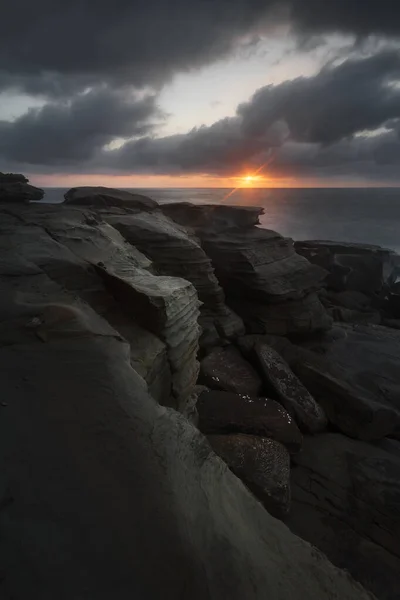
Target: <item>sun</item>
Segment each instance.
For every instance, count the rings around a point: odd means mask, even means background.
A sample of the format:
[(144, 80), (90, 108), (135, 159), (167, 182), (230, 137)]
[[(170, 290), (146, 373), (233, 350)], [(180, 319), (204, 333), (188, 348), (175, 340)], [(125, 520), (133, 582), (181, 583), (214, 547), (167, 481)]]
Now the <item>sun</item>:
[(254, 181), (255, 178), (253, 176), (249, 175), (247, 176), (245, 176), (244, 179), (245, 181), (250, 183), (250, 182)]

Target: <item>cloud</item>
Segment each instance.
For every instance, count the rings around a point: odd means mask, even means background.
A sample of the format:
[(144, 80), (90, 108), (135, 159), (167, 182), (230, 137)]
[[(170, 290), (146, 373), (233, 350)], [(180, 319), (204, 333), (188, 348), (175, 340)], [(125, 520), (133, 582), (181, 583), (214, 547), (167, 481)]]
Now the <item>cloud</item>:
[(96, 82), (111, 83), (115, 85), (161, 86), (178, 72), (208, 64), (228, 54), (248, 35), (251, 48), (258, 35), (263, 34), (278, 21), (290, 23), (303, 37), (328, 32), (342, 32), (362, 36), (373, 34), (400, 36), (400, 4), (391, 0), (370, 1), (350, 0), (197, 0), (150, 0), (144, 3), (137, 0), (71, 0), (62, 3), (49, 0), (14, 0), (2, 9), (0, 23), (0, 90), (9, 89), (35, 94), (58, 97), (75, 93)]
[(139, 99), (132, 94), (123, 94), (105, 87), (92, 89), (84, 94), (76, 96), (70, 101), (49, 103), (38, 109), (32, 109), (12, 122), (0, 121), (0, 155), (9, 161), (15, 161), (33, 164), (57, 164), (66, 163), (71, 164), (84, 160), (89, 160), (96, 151), (116, 138), (144, 135), (151, 130), (154, 120), (161, 116), (154, 96), (149, 96)]
[(248, 102), (239, 106), (235, 117), (223, 119), (208, 127), (196, 128), (186, 134), (159, 138), (145, 137), (139, 140), (129, 142), (116, 151), (102, 153), (103, 166), (133, 172), (149, 169), (154, 172), (198, 172), (228, 174), (263, 162), (266, 153), (273, 151), (278, 156), (276, 150), (289, 142), (298, 144), (297, 149), (311, 148), (313, 153), (307, 155), (307, 161), (311, 158), (316, 166), (321, 156), (333, 158), (334, 150), (327, 152), (325, 148), (346, 139), (350, 139), (357, 133), (374, 130), (392, 120), (400, 119), (400, 86), (396, 82), (400, 80), (400, 55), (394, 52), (384, 52), (379, 55), (357, 60), (348, 60), (339, 65), (323, 69), (314, 77), (300, 78), (274, 86), (267, 86), (258, 90)]

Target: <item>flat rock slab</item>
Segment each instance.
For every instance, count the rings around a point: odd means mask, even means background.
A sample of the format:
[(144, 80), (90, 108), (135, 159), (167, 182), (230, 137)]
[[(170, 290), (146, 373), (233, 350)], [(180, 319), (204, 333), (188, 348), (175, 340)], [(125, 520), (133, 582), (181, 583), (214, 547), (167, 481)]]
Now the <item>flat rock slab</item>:
[(311, 433), (315, 433), (324, 430), (327, 425), (327, 419), (324, 411), (318, 404), (292, 371), (283, 358), (272, 348), (264, 344), (258, 344), (255, 348), (255, 352), (257, 357), (262, 371), (267, 382), (274, 387), (279, 398), (286, 409), (296, 420), (302, 430)]
[(293, 370), (325, 410), (331, 423), (337, 426), (346, 435), (365, 440), (377, 440), (387, 436), (398, 436), (400, 432), (400, 332), (389, 328), (371, 325), (342, 325), (338, 330), (343, 334), (335, 339), (323, 337), (314, 341), (309, 341), (304, 355), (299, 351), (292, 365)]
[(199, 429), (206, 434), (244, 433), (271, 438), (284, 444), (292, 454), (300, 451), (302, 443), (302, 435), (294, 421), (283, 407), (277, 402), (271, 399), (254, 397), (220, 391), (208, 390), (201, 393), (197, 402), (197, 408), (199, 415)]
[(213, 435), (208, 437), (213, 450), (226, 462), (229, 467), (263, 503), (269, 512), (278, 518), (282, 518), (288, 514), (290, 506), (290, 457), (285, 447), (280, 443), (270, 439), (247, 435), (238, 434), (236, 435)]
[(293, 459), (296, 465), (292, 472), (292, 479), (297, 488), (296, 495), (299, 500), (313, 507), (323, 511), (344, 522), (361, 536), (366, 538), (400, 559), (400, 456), (381, 448), (334, 433), (327, 433), (312, 438), (305, 437), (303, 451)]
[(250, 363), (245, 360), (237, 349), (232, 346), (216, 349), (201, 361), (201, 382), (211, 388), (226, 391), (252, 396), (259, 396), (262, 389), (262, 380)]
[(158, 207), (158, 203), (150, 198), (146, 196), (112, 188), (98, 186), (98, 187), (83, 186), (81, 187), (71, 188), (64, 196), (65, 200), (65, 204), (71, 204), (83, 206), (93, 206), (101, 208), (115, 207), (144, 210), (153, 210)]

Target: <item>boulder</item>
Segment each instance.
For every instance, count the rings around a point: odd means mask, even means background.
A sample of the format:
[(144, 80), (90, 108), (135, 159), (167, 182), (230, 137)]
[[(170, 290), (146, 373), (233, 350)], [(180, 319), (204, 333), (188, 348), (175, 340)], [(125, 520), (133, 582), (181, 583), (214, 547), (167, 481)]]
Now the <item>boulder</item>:
[(243, 358), (238, 350), (232, 346), (212, 350), (212, 352), (201, 361), (201, 382), (205, 385), (213, 389), (221, 390), (251, 396), (256, 396), (260, 395), (262, 387), (262, 381), (255, 369)]
[(346, 291), (358, 291), (370, 296), (381, 292), (383, 288), (391, 282), (398, 262), (398, 257), (395, 252), (377, 246), (361, 244), (329, 241), (314, 240), (295, 242), (296, 251), (314, 264), (324, 268), (330, 273), (326, 281), (329, 288), (337, 292)]
[(161, 205), (160, 208), (165, 214), (176, 222), (185, 227), (189, 227), (196, 231), (205, 229), (220, 232), (230, 229), (243, 229), (252, 227), (259, 224), (259, 217), (264, 213), (264, 209), (260, 207), (255, 207), (207, 204), (198, 205), (186, 202), (176, 202)]
[(211, 390), (206, 390), (200, 394), (197, 403), (197, 408), (199, 415), (199, 429), (206, 434), (224, 434), (241, 433), (270, 438), (280, 442), (286, 446), (290, 453), (295, 453), (301, 450), (302, 436), (294, 421), (283, 407), (276, 401), (265, 398), (252, 397), (247, 395)]
[(72, 188), (64, 195), (65, 200), (63, 204), (106, 208), (115, 207), (136, 210), (152, 211), (158, 207), (158, 203), (147, 196), (126, 191), (112, 188), (98, 186), (98, 187), (83, 186)]
[(377, 440), (387, 436), (400, 435), (400, 384), (399, 380), (400, 362), (400, 332), (384, 327), (369, 325), (342, 325), (340, 329), (343, 335), (337, 338), (310, 340), (305, 350), (298, 348), (292, 360), (292, 369), (317, 401), (326, 411), (329, 421), (347, 435), (364, 440)]
[[(207, 598), (241, 600), (306, 598), (310, 600), (371, 600), (371, 596), (347, 574), (334, 567), (321, 553), (291, 533), (287, 527), (269, 515), (213, 452), (204, 437), (178, 413), (158, 405), (146, 392), (143, 382), (130, 364), (129, 347), (118, 335), (88, 324), (87, 315), (78, 320), (82, 327), (73, 336), (63, 335), (62, 327), (45, 342), (34, 336), (28, 341), (21, 338), (0, 348), (0, 378), (2, 385), (0, 416), (1, 528), (0, 544), (2, 596), (9, 598), (80, 598), (107, 600), (114, 597), (169, 600), (186, 597), (195, 600)], [(11, 299), (11, 292), (21, 286), (26, 290), (28, 278), (37, 294), (47, 294), (47, 302), (54, 302), (60, 289), (53, 281), (45, 288), (40, 273), (27, 275), (28, 255), (13, 265), (25, 270), (14, 277), (0, 276), (2, 306), (10, 298), (9, 313), (22, 320), (25, 309), (18, 294)]]
[(290, 457), (284, 446), (278, 442), (267, 438), (239, 434), (235, 435), (217, 435), (207, 436), (213, 449), (224, 461), (228, 466), (262, 502), (269, 513), (278, 518), (283, 518), (288, 514), (290, 506)]
[(296, 465), (292, 470), (292, 485), (293, 507), (287, 523), (293, 531), (319, 547), (336, 564), (347, 570), (380, 598), (387, 600), (395, 600), (398, 596), (398, 576), (400, 564), (400, 456), (363, 442), (352, 440), (337, 433), (328, 433), (312, 438), (305, 437), (303, 452), (294, 458)]
[(291, 416), (295, 419), (302, 430), (309, 433), (316, 433), (325, 429), (327, 425), (327, 419), (324, 411), (318, 404), (292, 371), (283, 358), (272, 348), (265, 344), (259, 344), (255, 346), (255, 351), (261, 370), (266, 380), (275, 390), (280, 401)]
[(215, 275), (211, 262), (195, 237), (161, 213), (141, 213), (134, 215), (124, 215), (112, 216), (107, 219), (110, 224), (118, 230), (129, 243), (135, 246), (147, 256), (151, 258), (157, 270), (161, 274), (185, 278), (193, 284), (198, 293), (199, 299), (202, 303), (200, 323), (204, 332), (202, 340), (202, 346), (216, 345), (221, 337), (231, 339), (244, 333), (243, 321), (226, 306), (224, 294)]

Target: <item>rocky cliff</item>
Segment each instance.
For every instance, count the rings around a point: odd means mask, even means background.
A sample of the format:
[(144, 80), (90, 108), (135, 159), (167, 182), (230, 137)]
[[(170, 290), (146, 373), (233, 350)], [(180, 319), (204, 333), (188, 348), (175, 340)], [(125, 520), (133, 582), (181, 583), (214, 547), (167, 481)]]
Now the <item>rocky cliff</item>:
[[(400, 491), (399, 406), (400, 390), (400, 333), (393, 328), (343, 323), (329, 307), (334, 294), (358, 293), (383, 319), (397, 320), (391, 299), (396, 277), (387, 273), (385, 252), (380, 253), (381, 273), (373, 258), (374, 289), (332, 288), (334, 261), (301, 256), (291, 241), (257, 226), (260, 208), (159, 205), (143, 196), (105, 188), (74, 188), (61, 206), (12, 202), (0, 205), (0, 341), (2, 384), (0, 415), (1, 480), (0, 513), (1, 592), (4, 598), (146, 598), (321, 600), (365, 600), (374, 596), (339, 568), (344, 568), (382, 600), (395, 600), (400, 562)], [(365, 281), (365, 275), (358, 275), (355, 260), (350, 281)], [(307, 541), (322, 549), (334, 565)]]

